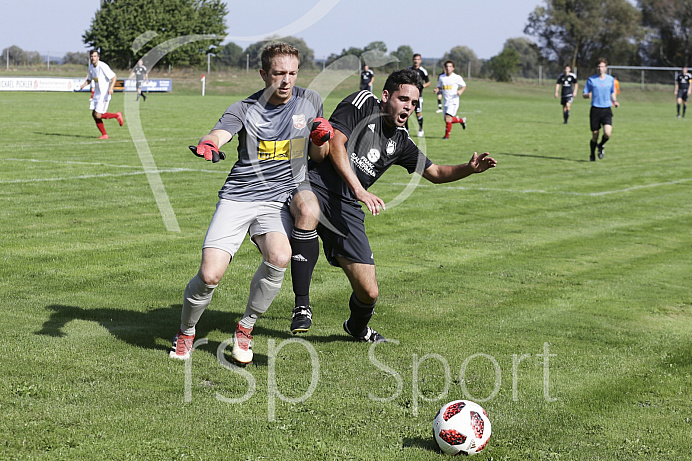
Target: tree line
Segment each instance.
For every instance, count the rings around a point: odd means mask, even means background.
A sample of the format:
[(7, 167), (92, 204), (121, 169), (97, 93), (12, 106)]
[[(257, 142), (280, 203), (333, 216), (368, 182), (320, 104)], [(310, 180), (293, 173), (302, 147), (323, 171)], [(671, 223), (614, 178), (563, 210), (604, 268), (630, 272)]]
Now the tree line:
[[(469, 70), (473, 76), (486, 76), (505, 81), (518, 77), (536, 77), (540, 65), (549, 73), (555, 73), (567, 63), (573, 68), (593, 68), (599, 57), (606, 57), (611, 64), (682, 67), (688, 65), (691, 58), (692, 0), (637, 0), (636, 5), (627, 0), (544, 0), (544, 5), (538, 6), (528, 16), (524, 32), (528, 36), (508, 39), (500, 53), (488, 60), (481, 60), (466, 46), (454, 46), (434, 65), (440, 69), (447, 58), (455, 61), (458, 69)], [(127, 68), (156, 46), (176, 37), (198, 34), (213, 35), (217, 38), (196, 41), (177, 48), (163, 57), (158, 65), (184, 67), (201, 67), (210, 62), (216, 67), (231, 67), (244, 68), (248, 63), (253, 69), (259, 67), (259, 55), (266, 41), (255, 43), (244, 49), (234, 43), (221, 44), (226, 34), (225, 17), (229, 11), (221, 0), (104, 0), (82, 37), (85, 45), (101, 50), (102, 59), (117, 68)], [(378, 53), (391, 69), (410, 64), (413, 50), (409, 45), (402, 45), (389, 53), (383, 41), (371, 42), (363, 48), (351, 47), (329, 55), (323, 62), (316, 61), (313, 50), (301, 39), (296, 37), (281, 37), (301, 50), (301, 66), (309, 69), (330, 64), (347, 55), (353, 55), (359, 58), (368, 52)], [(40, 64), (41, 58), (38, 52), (26, 52), (13, 45), (3, 51), (0, 62), (6, 64), (8, 56), (12, 65)], [(65, 54), (63, 63), (88, 63), (87, 52)], [(133, 49), (133, 43), (141, 34), (152, 31), (154, 37), (137, 49)]]

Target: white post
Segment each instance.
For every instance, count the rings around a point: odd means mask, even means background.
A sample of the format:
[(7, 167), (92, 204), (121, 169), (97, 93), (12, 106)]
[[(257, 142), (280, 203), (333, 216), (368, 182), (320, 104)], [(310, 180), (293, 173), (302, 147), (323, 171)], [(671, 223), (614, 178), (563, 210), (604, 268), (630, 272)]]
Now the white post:
[(543, 84), (542, 83), (542, 65), (539, 65), (539, 75), (538, 79), (539, 81), (539, 85)]
[(246, 73), (249, 73), (249, 54), (246, 54)]
[(207, 56), (208, 60), (207, 58), (207, 73), (210, 73), (210, 60), (211, 54), (208, 53)]
[(471, 61), (469, 61), (468, 64), (468, 73), (467, 78), (470, 79), (471, 77)]

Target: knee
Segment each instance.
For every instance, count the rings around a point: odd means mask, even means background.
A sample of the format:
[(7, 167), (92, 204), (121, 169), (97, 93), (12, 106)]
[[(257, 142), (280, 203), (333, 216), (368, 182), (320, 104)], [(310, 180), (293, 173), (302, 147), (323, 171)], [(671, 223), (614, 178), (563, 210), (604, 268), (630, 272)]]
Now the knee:
[(214, 271), (210, 270), (201, 269), (198, 273), (199, 277), (205, 285), (215, 286), (218, 285), (223, 275), (223, 272), (219, 273), (218, 271)]
[(295, 227), (305, 230), (311, 230), (316, 228), (319, 222), (320, 210), (318, 201), (314, 194), (308, 191), (303, 191), (297, 195), (291, 202), (290, 208), (294, 221)]
[(287, 247), (275, 248), (268, 252), (264, 259), (270, 264), (279, 268), (286, 268), (290, 263), (292, 254), (290, 246)]
[(359, 287), (355, 290), (357, 299), (364, 304), (373, 304), (377, 301), (379, 294), (379, 289), (376, 283), (369, 286), (363, 287)]

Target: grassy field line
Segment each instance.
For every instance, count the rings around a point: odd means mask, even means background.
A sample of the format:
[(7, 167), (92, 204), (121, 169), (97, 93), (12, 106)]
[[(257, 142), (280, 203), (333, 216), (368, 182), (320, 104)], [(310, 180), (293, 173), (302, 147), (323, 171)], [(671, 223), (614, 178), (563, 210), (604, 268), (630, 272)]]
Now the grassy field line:
[[(578, 196), (592, 197), (629, 192), (642, 189), (676, 185), (692, 181), (692, 178), (682, 178), (677, 180), (665, 182), (639, 185), (621, 189), (597, 192), (574, 192), (554, 190), (528, 189), (516, 189), (494, 188), (455, 186), (446, 186), (419, 184), (418, 187), (430, 187), (443, 188), (457, 190), (482, 191), (515, 193), (520, 194), (554, 194)], [(408, 183), (391, 183), (395, 186), (406, 186)]]

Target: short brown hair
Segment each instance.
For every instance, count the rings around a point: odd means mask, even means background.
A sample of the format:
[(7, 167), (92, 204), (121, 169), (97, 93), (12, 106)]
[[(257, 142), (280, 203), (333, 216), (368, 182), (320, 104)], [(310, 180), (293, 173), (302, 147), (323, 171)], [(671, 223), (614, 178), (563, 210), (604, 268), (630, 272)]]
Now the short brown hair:
[(269, 72), (274, 57), (283, 55), (294, 56), (300, 63), (300, 57), (298, 49), (291, 45), (286, 43), (278, 42), (280, 43), (272, 43), (266, 46), (262, 51), (261, 58), (262, 68), (265, 72)]
[(607, 67), (608, 63), (607, 60), (604, 58), (599, 58), (597, 62), (597, 65), (601, 63), (605, 64)]

